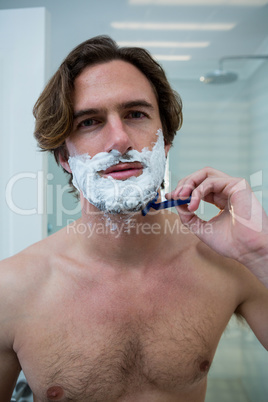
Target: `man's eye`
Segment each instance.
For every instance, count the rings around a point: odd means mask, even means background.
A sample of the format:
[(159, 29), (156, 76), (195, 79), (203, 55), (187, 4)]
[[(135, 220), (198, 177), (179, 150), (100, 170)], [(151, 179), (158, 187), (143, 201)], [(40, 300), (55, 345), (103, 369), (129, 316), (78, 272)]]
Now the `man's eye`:
[(89, 127), (93, 125), (96, 121), (94, 119), (88, 118), (90, 119), (83, 120), (83, 121), (79, 123), (79, 127)]
[(129, 113), (129, 117), (135, 119), (139, 119), (145, 117), (145, 114), (142, 112), (138, 111), (134, 111)]
[(78, 123), (76, 128), (79, 129), (86, 129), (94, 126), (94, 127), (100, 123), (100, 121), (94, 118), (88, 118)]

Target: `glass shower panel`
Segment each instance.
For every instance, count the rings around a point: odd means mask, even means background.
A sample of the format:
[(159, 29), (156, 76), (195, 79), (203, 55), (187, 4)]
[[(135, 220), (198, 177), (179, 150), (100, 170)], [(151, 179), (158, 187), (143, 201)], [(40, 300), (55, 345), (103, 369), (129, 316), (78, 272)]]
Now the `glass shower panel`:
[[(255, 193), (268, 213), (268, 90), (268, 62), (263, 62), (248, 80), (239, 80), (231, 84), (221, 85), (206, 85), (197, 81), (176, 80), (172, 82), (173, 86), (179, 93), (183, 99), (184, 121), (182, 128), (178, 133), (170, 153), (169, 161), (171, 188), (175, 188), (178, 180), (193, 172), (206, 166), (211, 166), (233, 176), (246, 178), (250, 183)], [(208, 389), (206, 402), (228, 402), (232, 401), (241, 402), (268, 402), (268, 384), (267, 380), (268, 364), (268, 354), (247, 326), (241, 324), (233, 317), (222, 337), (209, 376)], [(219, 212), (216, 207), (201, 203), (197, 214), (203, 219), (207, 220)]]

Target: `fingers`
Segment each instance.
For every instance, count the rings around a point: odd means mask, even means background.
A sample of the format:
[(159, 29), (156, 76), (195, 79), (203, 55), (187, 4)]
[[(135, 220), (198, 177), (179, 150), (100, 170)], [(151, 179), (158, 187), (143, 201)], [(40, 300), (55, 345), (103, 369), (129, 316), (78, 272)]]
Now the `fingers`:
[(209, 168), (204, 168), (190, 175), (179, 181), (176, 189), (166, 195), (166, 199), (175, 199), (182, 198), (180, 199), (188, 198), (191, 194), (191, 201), (188, 205), (188, 211), (193, 212), (197, 210), (201, 200), (214, 204), (220, 209), (224, 209), (228, 202), (231, 193), (231, 189), (240, 179), (234, 178), (215, 169)]

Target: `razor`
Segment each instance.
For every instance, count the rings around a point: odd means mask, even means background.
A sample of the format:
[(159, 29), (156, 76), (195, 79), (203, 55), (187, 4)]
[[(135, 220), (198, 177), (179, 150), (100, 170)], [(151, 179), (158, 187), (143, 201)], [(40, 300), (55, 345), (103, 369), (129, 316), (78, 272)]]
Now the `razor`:
[(165, 201), (158, 203), (156, 202), (158, 198), (159, 194), (157, 194), (157, 196), (144, 207), (141, 212), (142, 212), (142, 216), (146, 216), (146, 215), (149, 211), (152, 208), (156, 210), (159, 210), (169, 208), (186, 204), (190, 202), (191, 200), (191, 196), (186, 199), (182, 200), (182, 199), (175, 200), (173, 199)]

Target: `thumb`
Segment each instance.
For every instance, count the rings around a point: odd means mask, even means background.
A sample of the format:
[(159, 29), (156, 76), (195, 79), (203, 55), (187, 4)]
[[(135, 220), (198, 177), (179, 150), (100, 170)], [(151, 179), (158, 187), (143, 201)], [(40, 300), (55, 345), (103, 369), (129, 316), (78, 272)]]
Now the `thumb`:
[(215, 231), (217, 227), (221, 224), (221, 218), (218, 216), (222, 213), (220, 212), (217, 216), (213, 218), (208, 221), (203, 220), (197, 216), (194, 212), (189, 211), (187, 205), (181, 205), (183, 206), (176, 207), (182, 223), (184, 225), (194, 234), (201, 240), (209, 246), (213, 243)]
[(182, 224), (186, 226), (191, 232), (197, 235), (201, 232), (207, 222), (201, 219), (193, 212), (189, 211), (188, 207), (187, 205), (177, 206), (176, 208), (180, 217)]

